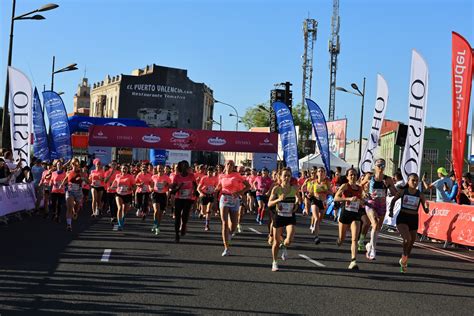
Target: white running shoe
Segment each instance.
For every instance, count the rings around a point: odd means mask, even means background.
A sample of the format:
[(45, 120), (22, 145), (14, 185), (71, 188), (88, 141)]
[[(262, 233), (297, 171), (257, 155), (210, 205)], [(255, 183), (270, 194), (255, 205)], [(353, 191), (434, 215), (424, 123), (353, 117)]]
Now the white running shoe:
[(311, 234), (314, 234), (315, 230), (315, 226), (310, 226), (310, 230)]
[(369, 254), (369, 259), (371, 260), (375, 260), (376, 255), (376, 251), (374, 247), (371, 247), (371, 252)]
[(369, 260), (370, 259), (370, 255), (372, 247), (371, 248), (371, 244), (370, 242), (365, 245), (366, 251), (366, 256)]
[(223, 257), (227, 256), (230, 256), (230, 249), (226, 248), (223, 252), (222, 255)]
[(282, 250), (281, 259), (284, 261), (286, 261), (288, 257), (288, 252), (286, 247), (284, 246), (283, 245)]
[(279, 270), (278, 263), (275, 261), (273, 261), (272, 266), (272, 272), (280, 271)]
[(238, 233), (242, 233), (242, 228), (240, 224), (239, 225), (238, 223), (237, 228)]
[(140, 215), (140, 210), (137, 210), (136, 212), (136, 216), (138, 217), (142, 217)]
[(351, 262), (348, 268), (349, 269), (353, 270), (357, 270), (359, 269), (357, 264), (355, 260), (351, 261)]

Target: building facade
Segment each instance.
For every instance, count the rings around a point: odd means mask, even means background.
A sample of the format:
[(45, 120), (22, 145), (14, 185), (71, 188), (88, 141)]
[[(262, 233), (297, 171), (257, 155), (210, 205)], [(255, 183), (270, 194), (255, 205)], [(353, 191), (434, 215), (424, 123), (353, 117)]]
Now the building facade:
[(73, 101), (73, 115), (77, 115), (88, 116), (90, 115), (90, 85), (88, 84), (88, 80), (87, 78), (83, 78), (81, 83), (78, 86), (78, 88), (74, 96)]
[(164, 127), (198, 129), (211, 129), (214, 103), (213, 91), (203, 83), (195, 83), (187, 77), (187, 70), (161, 66), (153, 64), (141, 69), (134, 70), (131, 75), (107, 76), (104, 81), (93, 83), (90, 100), (91, 108), (90, 115), (97, 117), (126, 118), (145, 120), (150, 127)]

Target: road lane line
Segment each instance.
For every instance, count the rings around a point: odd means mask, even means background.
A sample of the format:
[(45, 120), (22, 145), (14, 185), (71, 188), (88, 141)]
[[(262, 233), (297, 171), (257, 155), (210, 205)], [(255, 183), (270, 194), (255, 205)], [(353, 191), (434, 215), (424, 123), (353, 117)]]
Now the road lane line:
[(325, 267), (325, 265), (317, 261), (312, 259), (305, 255), (301, 254), (299, 254), (299, 256), (318, 266), (321, 267)]
[(114, 225), (113, 230), (114, 231), (118, 231), (118, 225)]
[(263, 233), (253, 228), (249, 228), (249, 230), (255, 233), (260, 235), (263, 234)]
[(111, 249), (105, 249), (101, 259), (101, 262), (108, 262), (112, 251)]

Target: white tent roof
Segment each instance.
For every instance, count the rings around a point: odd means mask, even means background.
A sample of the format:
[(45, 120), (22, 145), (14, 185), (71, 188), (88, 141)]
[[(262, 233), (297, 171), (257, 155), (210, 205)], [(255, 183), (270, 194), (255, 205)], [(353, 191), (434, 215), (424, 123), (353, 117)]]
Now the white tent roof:
[[(311, 168), (314, 166), (318, 167), (320, 166), (324, 167), (324, 163), (323, 162), (320, 154), (311, 154), (299, 160), (299, 164), (300, 170), (306, 170)], [(332, 153), (330, 153), (330, 164), (331, 170), (335, 170), (337, 166), (341, 167), (342, 171), (343, 172), (344, 172), (352, 166)]]

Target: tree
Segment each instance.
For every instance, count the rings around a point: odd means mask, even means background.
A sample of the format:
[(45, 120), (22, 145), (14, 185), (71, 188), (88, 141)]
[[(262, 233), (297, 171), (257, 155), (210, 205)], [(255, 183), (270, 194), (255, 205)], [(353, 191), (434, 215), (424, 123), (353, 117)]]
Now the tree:
[(270, 117), (268, 112), (259, 108), (261, 106), (262, 106), (268, 109), (269, 107), (269, 102), (258, 104), (247, 109), (242, 119), (242, 123), (249, 129), (253, 127), (270, 127)]

